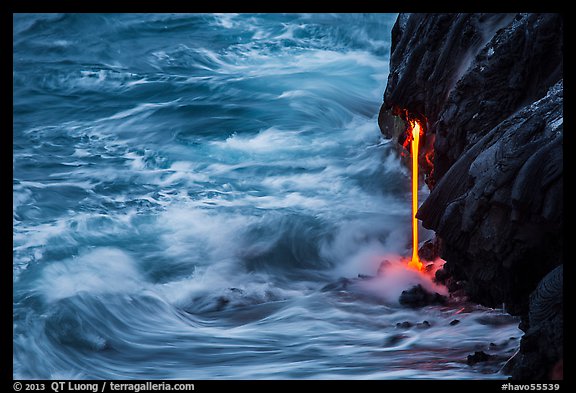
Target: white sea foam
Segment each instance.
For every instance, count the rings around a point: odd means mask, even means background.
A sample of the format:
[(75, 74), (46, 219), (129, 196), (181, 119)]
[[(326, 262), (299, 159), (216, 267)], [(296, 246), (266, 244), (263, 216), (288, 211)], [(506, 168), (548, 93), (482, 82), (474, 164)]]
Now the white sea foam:
[(235, 19), (238, 15), (239, 14), (231, 13), (214, 13), (213, 15), (216, 19), (217, 24), (227, 29), (233, 28), (235, 25)]
[(168, 208), (161, 216), (161, 226), (164, 233), (160, 236), (165, 246), (163, 252), (171, 257), (194, 261), (198, 261), (198, 256), (202, 251), (206, 252), (210, 259), (202, 262), (221, 261), (233, 257), (242, 234), (242, 229), (258, 219), (250, 216), (218, 214), (205, 210), (184, 206)]
[(87, 292), (92, 294), (133, 292), (141, 288), (138, 271), (132, 258), (122, 250), (109, 247), (100, 247), (90, 252), (62, 262), (53, 263), (44, 269), (42, 281), (39, 285), (39, 290), (49, 301), (53, 301), (72, 296), (81, 292)]
[[(15, 15), (15, 70), (14, 195), (14, 378), (49, 379), (61, 375), (82, 379), (189, 378), (191, 368), (201, 378), (359, 378), (476, 377), (480, 374), (462, 363), (466, 355), (489, 342), (519, 334), (513, 325), (495, 328), (480, 323), (485, 310), (459, 315), (460, 325), (448, 326), (456, 311), (435, 307), (415, 311), (396, 306), (399, 292), (416, 283), (434, 290), (427, 279), (403, 268), (394, 258), (410, 252), (409, 174), (391, 148), (395, 141), (382, 141), (376, 119), (388, 70), (387, 43), (382, 26), (392, 27), (394, 16), (333, 14), (101, 15), (87, 18), (67, 13), (55, 23), (38, 16)], [(395, 263), (382, 278), (357, 281), (341, 292), (321, 289), (341, 277), (354, 278), (359, 274), (374, 275), (384, 257)], [(71, 44), (53, 53), (67, 55), (50, 62), (49, 53), (29, 49), (63, 38)], [(428, 329), (395, 327), (398, 322), (419, 323), (425, 318), (431, 325)], [(24, 35), (26, 18), (39, 19)], [(147, 83), (155, 83), (154, 88), (138, 89)]]
[(117, 120), (122, 119), (136, 115), (144, 114), (148, 114), (152, 112), (157, 109), (164, 107), (169, 106), (179, 101), (178, 99), (172, 101), (159, 103), (145, 103), (139, 104), (133, 108), (127, 110), (121, 111), (109, 117), (100, 120), (102, 121)]
[[(255, 135), (246, 136), (234, 134), (225, 140), (224, 142), (218, 141), (212, 143), (218, 147), (244, 151), (254, 153), (269, 153), (277, 151), (287, 151), (300, 150), (306, 148), (310, 148), (310, 146), (304, 146), (305, 141), (299, 138), (300, 131), (282, 130), (272, 127), (262, 131)], [(331, 143), (323, 140), (322, 144), (325, 145)]]

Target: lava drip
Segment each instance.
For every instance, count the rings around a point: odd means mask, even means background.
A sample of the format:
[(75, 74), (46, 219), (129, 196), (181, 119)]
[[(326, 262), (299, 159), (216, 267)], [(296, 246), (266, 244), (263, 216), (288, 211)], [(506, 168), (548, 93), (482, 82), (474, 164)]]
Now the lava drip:
[(419, 258), (418, 251), (418, 222), (416, 216), (418, 208), (418, 159), (420, 135), (421, 135), (422, 129), (419, 121), (417, 119), (408, 121), (411, 140), (412, 168), (412, 230), (413, 240), (412, 244), (413, 248), (412, 258), (408, 265), (408, 266), (421, 272), (423, 265)]

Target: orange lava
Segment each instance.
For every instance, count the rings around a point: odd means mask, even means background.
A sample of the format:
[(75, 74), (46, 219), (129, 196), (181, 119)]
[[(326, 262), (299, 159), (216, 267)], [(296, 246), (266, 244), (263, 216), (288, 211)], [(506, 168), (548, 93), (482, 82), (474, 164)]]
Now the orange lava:
[(413, 248), (412, 258), (408, 265), (408, 266), (421, 272), (423, 265), (419, 258), (418, 251), (418, 222), (416, 218), (416, 213), (418, 209), (418, 157), (420, 136), (422, 131), (419, 121), (415, 119), (416, 120), (409, 120), (409, 132), (411, 132), (412, 175), (412, 228), (413, 240), (412, 244)]

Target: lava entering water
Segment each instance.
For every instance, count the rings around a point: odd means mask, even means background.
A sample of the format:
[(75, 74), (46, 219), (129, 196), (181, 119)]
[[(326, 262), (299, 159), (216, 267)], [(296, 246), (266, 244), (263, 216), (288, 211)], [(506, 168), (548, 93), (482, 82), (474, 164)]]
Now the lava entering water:
[(418, 250), (418, 223), (416, 218), (416, 214), (418, 209), (418, 163), (419, 143), (421, 130), (421, 126), (418, 120), (409, 120), (409, 130), (411, 133), (412, 175), (412, 215), (413, 249), (412, 258), (408, 265), (410, 267), (420, 271), (423, 265), (419, 259)]

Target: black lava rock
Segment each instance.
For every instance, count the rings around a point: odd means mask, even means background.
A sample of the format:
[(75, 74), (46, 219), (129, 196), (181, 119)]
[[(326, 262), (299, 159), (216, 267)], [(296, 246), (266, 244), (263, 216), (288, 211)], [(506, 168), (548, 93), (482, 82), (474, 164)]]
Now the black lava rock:
[(416, 327), (420, 329), (426, 329), (431, 327), (431, 323), (426, 320), (421, 323), (417, 323)]
[(507, 369), (515, 380), (538, 380), (562, 378), (563, 368), (563, 265), (561, 265), (546, 276), (531, 295), (526, 334), (522, 337), (519, 351)]
[(426, 240), (420, 248), (418, 252), (420, 259), (424, 261), (433, 261), (440, 257), (440, 247), (441, 243), (438, 237), (433, 238), (435, 239)]
[(408, 338), (409, 338), (409, 336), (401, 334), (395, 334), (390, 336), (385, 339), (384, 346), (389, 347), (395, 347), (399, 345)]
[(435, 292), (433, 293), (427, 291), (419, 284), (410, 289), (402, 291), (402, 292), (399, 298), (399, 302), (401, 305), (413, 308), (418, 308), (430, 305), (442, 305), (446, 303), (446, 297), (439, 294)]
[[(424, 227), (434, 230), (442, 241), (439, 253), (446, 262), (446, 269), (456, 282), (465, 281), (470, 300), (492, 307), (500, 307), (504, 302), (509, 313), (522, 316), (528, 312), (528, 296), (544, 276), (562, 262), (563, 238), (563, 17), (555, 13), (461, 13), (399, 14), (393, 29), (389, 74), (379, 121), (383, 133), (393, 139), (406, 132), (406, 116), (420, 118), (424, 127), (424, 139), (432, 144), (433, 165), (425, 164), (429, 157), (420, 156), (419, 162), (434, 187), (416, 214)], [(434, 254), (432, 245), (427, 245), (422, 254)]]
[[(446, 262), (436, 279), (446, 284), (453, 296), (463, 290), (469, 300), (494, 308), (505, 306), (507, 312), (522, 317), (522, 329), (526, 332), (518, 353), (507, 372), (517, 379), (543, 379), (557, 377), (563, 368), (562, 302), (558, 302), (557, 281), (544, 284), (548, 288), (536, 290), (545, 277), (563, 263), (563, 52), (563, 16), (558, 13), (413, 13), (399, 15), (393, 28), (388, 81), (378, 121), (383, 134), (402, 143), (406, 137), (406, 119), (418, 118), (424, 127), (419, 162), (431, 191), (416, 214), (424, 227), (435, 231), (442, 240), (439, 254)], [(427, 296), (413, 291), (402, 295), (402, 303), (415, 307), (427, 304)]]
[(486, 352), (481, 351), (477, 351), (472, 355), (468, 355), (467, 358), (467, 363), (468, 365), (472, 365), (476, 364), (480, 362), (485, 362), (493, 358), (495, 356), (484, 353)]
[(451, 277), (450, 273), (445, 269), (443, 268), (439, 269), (438, 269), (435, 274), (434, 281), (439, 284), (445, 284), (447, 279)]

